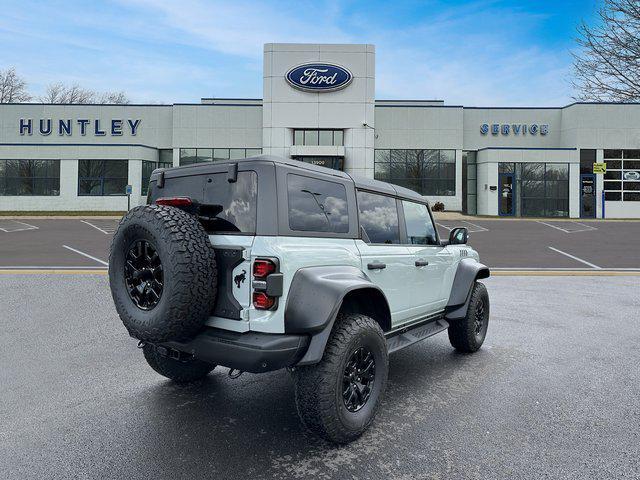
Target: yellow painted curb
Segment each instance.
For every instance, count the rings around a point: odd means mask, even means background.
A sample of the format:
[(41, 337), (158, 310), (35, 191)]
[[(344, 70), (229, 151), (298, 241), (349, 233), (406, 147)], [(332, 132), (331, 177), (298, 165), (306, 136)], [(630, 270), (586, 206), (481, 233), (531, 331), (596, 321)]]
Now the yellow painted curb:
[(55, 274), (78, 275), (107, 275), (109, 271), (105, 270), (76, 270), (68, 269), (70, 270), (62, 269), (0, 269), (0, 274)]

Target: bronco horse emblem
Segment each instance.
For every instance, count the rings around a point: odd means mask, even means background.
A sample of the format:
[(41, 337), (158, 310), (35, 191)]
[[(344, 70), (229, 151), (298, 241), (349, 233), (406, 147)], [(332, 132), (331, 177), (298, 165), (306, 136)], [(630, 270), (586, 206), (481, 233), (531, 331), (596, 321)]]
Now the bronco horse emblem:
[(238, 289), (239, 287), (240, 289), (241, 284), (245, 282), (246, 278), (246, 270), (243, 269), (241, 274), (239, 274), (234, 277), (234, 281)]

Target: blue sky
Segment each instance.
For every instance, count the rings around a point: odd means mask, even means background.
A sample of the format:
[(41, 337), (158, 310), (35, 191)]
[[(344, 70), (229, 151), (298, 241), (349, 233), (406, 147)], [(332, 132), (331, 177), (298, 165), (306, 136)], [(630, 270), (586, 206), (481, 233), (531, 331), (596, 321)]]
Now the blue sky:
[(201, 97), (262, 97), (262, 50), (264, 42), (371, 43), (376, 45), (376, 99), (442, 99), (449, 104), (473, 106), (510, 105), (561, 105), (571, 102), (571, 51), (575, 46), (576, 25), (583, 19), (593, 21), (598, 5), (597, 0), (547, 2), (538, 0), (494, 1), (362, 1), (235, 1), (181, 0), (45, 1), (0, 1), (0, 69), (13, 66), (25, 77), (33, 94), (39, 95), (51, 81), (75, 82), (95, 90), (125, 90), (134, 102), (198, 102)]

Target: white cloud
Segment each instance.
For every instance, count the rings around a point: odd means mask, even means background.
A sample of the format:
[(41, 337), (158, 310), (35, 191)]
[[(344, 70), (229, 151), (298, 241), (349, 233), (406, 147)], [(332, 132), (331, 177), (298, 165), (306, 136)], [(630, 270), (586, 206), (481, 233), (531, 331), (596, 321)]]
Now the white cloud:
[[(316, 2), (302, 0), (295, 2), (168, 0), (114, 0), (108, 4), (63, 9), (47, 2), (7, 9), (0, 21), (0, 42), (18, 47), (5, 49), (7, 61), (16, 64), (19, 70), (34, 76), (31, 84), (41, 91), (48, 82), (61, 80), (76, 81), (94, 89), (126, 89), (135, 101), (196, 101), (201, 96), (261, 96), (262, 44), (270, 42), (331, 43), (375, 43), (377, 53), (377, 98), (440, 98), (451, 104), (480, 105), (556, 105), (570, 102), (571, 91), (567, 78), (571, 66), (566, 44), (549, 47), (549, 42), (536, 41), (536, 33), (546, 17), (486, 0), (462, 5), (449, 2), (434, 9), (437, 13), (413, 17), (394, 4), (363, 6), (336, 1)], [(432, 2), (404, 8), (432, 9)], [(31, 41), (33, 51), (20, 51), (21, 46)]]

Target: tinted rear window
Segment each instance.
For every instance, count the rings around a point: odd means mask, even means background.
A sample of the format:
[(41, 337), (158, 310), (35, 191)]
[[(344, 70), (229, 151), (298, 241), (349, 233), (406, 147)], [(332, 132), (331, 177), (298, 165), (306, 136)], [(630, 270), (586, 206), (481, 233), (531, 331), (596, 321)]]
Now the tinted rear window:
[(229, 183), (227, 173), (207, 175), (207, 180), (204, 187), (205, 191), (204, 195), (205, 203), (219, 205), (222, 209), (215, 218), (205, 224), (207, 231), (239, 233), (255, 233), (256, 229), (257, 207), (257, 174), (252, 171), (238, 172), (237, 182)]
[(347, 200), (345, 187), (341, 184), (293, 174), (289, 174), (287, 178), (289, 217), (289, 226), (292, 231), (304, 231), (338, 233), (347, 233), (349, 229)]

